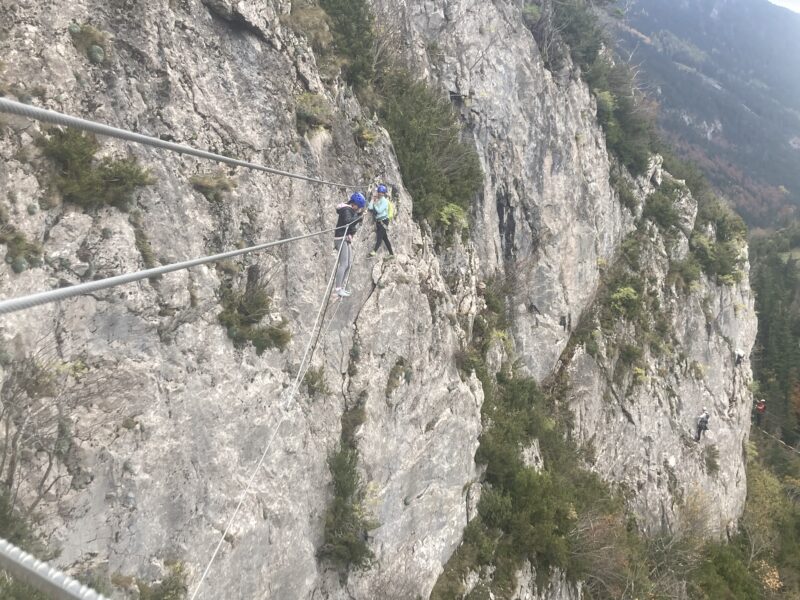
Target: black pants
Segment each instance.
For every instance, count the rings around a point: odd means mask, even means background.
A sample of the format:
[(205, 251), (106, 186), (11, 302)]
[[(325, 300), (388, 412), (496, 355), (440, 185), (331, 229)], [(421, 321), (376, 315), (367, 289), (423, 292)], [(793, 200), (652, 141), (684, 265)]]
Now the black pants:
[(382, 242), (385, 243), (387, 249), (392, 256), (394, 253), (388, 237), (388, 232), (389, 222), (387, 218), (386, 220), (380, 220), (376, 221), (376, 240), (374, 249), (375, 253), (379, 249)]

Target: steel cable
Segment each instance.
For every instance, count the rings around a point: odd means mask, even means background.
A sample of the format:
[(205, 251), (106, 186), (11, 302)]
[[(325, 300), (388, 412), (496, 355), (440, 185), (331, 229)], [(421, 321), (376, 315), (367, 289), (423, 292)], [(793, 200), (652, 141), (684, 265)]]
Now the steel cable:
[[(308, 367), (311, 363), (312, 345), (315, 339), (315, 334), (320, 324), (320, 319), (327, 309), (339, 261), (345, 241), (340, 247), (321, 303), (298, 371), (288, 397), (281, 407), (281, 411), (290, 404), (296, 393)], [(288, 419), (285, 414), (279, 422), (268, 441), (260, 458), (248, 481), (247, 485), (241, 495), (235, 510), (218, 542), (206, 567), (192, 595), (190, 600), (195, 600), (210, 569), (238, 514), (259, 470), (260, 469), (277, 434), (283, 424)], [(352, 224), (346, 226), (343, 238), (347, 237), (347, 232)]]
[(136, 272), (125, 274), (48, 291), (33, 294), (17, 298), (0, 301), (0, 315), (13, 312), (43, 304), (97, 291), (196, 266), (219, 261), (295, 241), (317, 236), (335, 231), (336, 227), (325, 230), (293, 237), (217, 254)]
[(272, 168), (259, 164), (241, 160), (146, 135), (49, 110), (36, 107), (0, 97), (0, 112), (16, 115), (43, 122), (70, 127), (100, 135), (169, 150), (179, 153), (220, 162), (234, 166), (243, 167), (272, 174), (345, 189), (358, 189), (358, 185), (353, 185), (330, 181)]
[(18, 579), (28, 584), (52, 598), (59, 600), (109, 600), (101, 595), (55, 568), (37, 559), (4, 539), (0, 538), (0, 566)]

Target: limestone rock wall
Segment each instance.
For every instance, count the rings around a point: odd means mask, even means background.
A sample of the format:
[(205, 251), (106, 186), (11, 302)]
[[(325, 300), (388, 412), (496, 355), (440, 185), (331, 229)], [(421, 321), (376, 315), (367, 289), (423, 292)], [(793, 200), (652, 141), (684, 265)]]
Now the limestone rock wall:
[(426, 74), (445, 88), (461, 111), (475, 141), (486, 175), (482, 197), (475, 210), (473, 241), (482, 260), (481, 271), (485, 276), (514, 277), (512, 307), (516, 350), (533, 376), (541, 380), (552, 371), (569, 338), (567, 323), (575, 323), (591, 300), (599, 279), (598, 261), (610, 260), (621, 238), (632, 226), (633, 216), (622, 207), (609, 186), (609, 161), (603, 133), (597, 123), (595, 102), (575, 71), (553, 74), (545, 69), (532, 35), (522, 23), (519, 3), (472, 0), (434, 0), (401, 2), (377, 2), (385, 19), (402, 21), (407, 53)]
[[(651, 532), (672, 528), (683, 519), (697, 519), (698, 510), (710, 537), (734, 532), (746, 498), (745, 450), (752, 406), (750, 352), (755, 341), (757, 323), (749, 280), (745, 246), (741, 280), (730, 285), (714, 284), (705, 275), (686, 289), (670, 280), (671, 266), (686, 257), (697, 207), (693, 197), (686, 192), (678, 203), (685, 226), (668, 237), (654, 223), (647, 223), (639, 261), (648, 290), (656, 293), (658, 313), (664, 316), (666, 327), (657, 352), (637, 336), (630, 324), (620, 322), (609, 335), (594, 334), (601, 346), (593, 356), (580, 346), (566, 369), (571, 385), (569, 400), (576, 417), (576, 437), (594, 450), (594, 465), (604, 478), (622, 486), (641, 525)], [(621, 365), (612, 346), (631, 343), (643, 352), (638, 373)], [(704, 407), (710, 412), (709, 430), (698, 443), (694, 441), (696, 421)], [(653, 179), (661, 180), (661, 175), (653, 172)]]
[[(463, 337), (431, 244), (410, 221), (411, 200), (401, 189), (400, 215), (392, 230), (398, 257), (394, 263), (366, 259), (374, 234), (371, 222), (358, 234), (350, 300), (328, 306), (312, 366), (323, 369), (328, 392), (311, 397), (305, 386), (291, 403), (286, 397), (298, 369), (335, 259), (331, 233), (251, 256), (233, 266), (235, 284), (245, 285), (246, 267), (255, 265), (268, 280), (273, 302), (268, 320), (286, 319), (293, 338), (285, 351), (234, 347), (218, 319), (223, 271), (202, 267), (8, 316), (1, 323), (4, 346), (14, 358), (46, 349), (62, 364), (84, 364), (96, 390), (68, 414), (81, 485), (60, 465), (63, 476), (39, 506), (45, 516), (40, 528), (61, 552), (57, 563), (78, 570), (99, 566), (110, 572), (158, 580), (168, 560), (180, 559), (188, 566), (190, 584), (196, 584), (266, 445), (270, 448), (204, 585), (202, 597), (306, 597), (343, 593), (337, 577), (324, 573), (316, 558), (330, 493), (327, 456), (338, 445), (341, 413), (357, 401), (365, 404), (367, 420), (357, 433), (364, 479), (369, 483), (368, 508), (380, 525), (370, 541), (379, 560), (368, 576), (350, 578), (351, 594), (367, 599), (404, 576), (415, 589), (431, 588), (466, 522), (463, 485), (478, 477), (473, 460), (479, 434), (482, 393), (475, 381), (462, 381), (452, 359)], [(322, 86), (309, 48), (281, 23), (290, 3), (161, 2), (12, 3), (2, 26), (3, 81), (39, 105), (296, 172), (367, 186), (373, 174), (400, 182), (389, 139), (384, 134), (367, 150), (359, 149), (353, 137), (356, 119), (367, 119), (348, 90)], [(136, 210), (157, 262), (164, 263), (331, 227), (345, 191), (242, 170), (221, 170), (237, 187), (213, 203), (192, 188), (190, 176), (217, 172), (216, 165), (103, 139), (99, 156), (136, 157), (150, 172), (155, 183), (139, 192), (129, 213), (111, 207), (93, 213), (59, 202), (51, 167), (34, 142), (44, 129), (23, 119), (3, 117), (0, 181), (3, 206), (17, 229), (43, 246), (44, 264), (15, 275), (8, 264), (0, 264), (0, 287), (5, 297), (144, 267), (130, 215)], [(332, 115), (332, 127), (301, 137), (295, 129), (295, 99), (307, 89), (323, 95)], [(105, 63), (95, 64), (71, 42), (69, 24), (89, 23), (107, 36)], [(405, 364), (402, 381), (388, 388), (397, 361)]]
[[(15, 95), (38, 105), (293, 171), (366, 187), (378, 178), (400, 183), (400, 214), (392, 229), (397, 260), (367, 259), (373, 233), (371, 222), (358, 234), (350, 300), (329, 306), (311, 366), (323, 372), (328, 392), (312, 395), (303, 385), (294, 401), (287, 402), (334, 259), (330, 236), (304, 240), (218, 268), (202, 267), (1, 318), (0, 337), (9, 360), (44, 350), (70, 369), (70, 460), (56, 465), (59, 480), (40, 502), (41, 530), (62, 551), (56, 562), (76, 572), (92, 567), (151, 580), (161, 577), (169, 560), (182, 560), (195, 585), (267, 444), (270, 448), (199, 597), (332, 598), (427, 597), (473, 511), (468, 491), (481, 474), (473, 461), (481, 427), (482, 391), (476, 377), (460, 378), (453, 359), (469, 337), (462, 327), (481, 306), (476, 283), (494, 276), (512, 281), (513, 347), (529, 373), (541, 380), (552, 373), (582, 313), (594, 300), (603, 264), (611, 262), (624, 236), (635, 227), (636, 215), (622, 207), (608, 183), (609, 162), (593, 99), (574, 71), (547, 72), (515, 2), (466, 0), (376, 0), (378, 18), (400, 33), (402, 51), (429, 80), (450, 93), (479, 152), (486, 176), (469, 241), (441, 252), (411, 219), (412, 198), (406, 195), (387, 133), (364, 150), (353, 139), (357, 123), (371, 120), (345, 86), (321, 80), (309, 45), (284, 24), (289, 1), (186, 0), (42, 2), (7, 0), (0, 29), (1, 82)], [(214, 164), (103, 139), (99, 156), (136, 157), (155, 181), (137, 193), (130, 212), (108, 207), (91, 213), (61, 202), (53, 186), (52, 166), (35, 143), (42, 126), (0, 115), (0, 203), (19, 232), (43, 246), (43, 263), (18, 274), (0, 262), (0, 294), (5, 297), (144, 268), (136, 236), (145, 233), (157, 262), (164, 263), (330, 227), (342, 190), (236, 169), (220, 170), (237, 185), (219, 202), (209, 201), (190, 184), (192, 175), (217, 173)], [(729, 348), (740, 347), (748, 356), (756, 326), (746, 279), (729, 289), (706, 282), (687, 297), (664, 296), (687, 359), (679, 364), (648, 364), (649, 372), (667, 369), (666, 384), (654, 378), (621, 401), (609, 401), (603, 363), (578, 351), (569, 369), (578, 436), (596, 448), (596, 470), (632, 490), (631, 505), (653, 525), (673, 519), (675, 496), (700, 482), (716, 502), (714, 521), (723, 529), (737, 519), (745, 495), (741, 444), (747, 429), (749, 366), (732, 367)], [(377, 558), (374, 568), (343, 581), (316, 561), (330, 490), (327, 457), (339, 441), (342, 413), (359, 402), (367, 418), (356, 432), (369, 512), (379, 524), (368, 540)], [(285, 351), (234, 347), (218, 319), (222, 280), (244, 285), (251, 265), (268, 279), (273, 302), (267, 321), (286, 320), (293, 337)], [(714, 478), (704, 471), (697, 449), (683, 442), (692, 418), (704, 402), (713, 410), (709, 442), (719, 447), (720, 469)], [(303, 92), (321, 94), (331, 113), (331, 127), (301, 136), (295, 127), (296, 100)], [(70, 38), (70, 23), (89, 23), (107, 36), (104, 62), (94, 63)], [(581, 590), (557, 578), (539, 597), (523, 575), (519, 597), (578, 598)], [(655, 249), (651, 258), (654, 277), (665, 277), (666, 261)], [(43, 457), (27, 456), (29, 472), (43, 474)], [(687, 372), (692, 361), (708, 366), (701, 380)], [(639, 183), (641, 200), (653, 186), (647, 178)], [(34, 485), (22, 484), (23, 497), (35, 497)]]

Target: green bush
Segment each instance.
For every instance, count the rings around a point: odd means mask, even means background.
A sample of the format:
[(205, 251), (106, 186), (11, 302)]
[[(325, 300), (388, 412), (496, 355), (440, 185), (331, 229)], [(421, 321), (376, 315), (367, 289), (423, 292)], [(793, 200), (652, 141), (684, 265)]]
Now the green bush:
[(634, 234), (626, 237), (622, 242), (620, 246), (621, 259), (624, 260), (625, 266), (635, 272), (640, 270), (640, 263), (642, 247), (642, 241), (640, 237)]
[(643, 213), (643, 217), (651, 220), (664, 230), (667, 231), (677, 226), (679, 222), (679, 215), (675, 208), (672, 198), (667, 194), (660, 191), (654, 191), (647, 199)]
[(333, 499), (326, 512), (324, 532), (324, 542), (318, 553), (320, 558), (328, 561), (344, 572), (353, 569), (367, 569), (371, 564), (374, 556), (366, 541), (367, 533), (372, 527), (371, 522), (366, 518), (363, 506), (364, 494), (364, 487), (357, 469), (358, 454), (355, 449), (342, 446), (328, 458), (328, 464), (332, 477), (334, 492)]
[(700, 279), (701, 272), (701, 265), (696, 256), (690, 253), (684, 260), (670, 263), (669, 281), (680, 283), (684, 290), (689, 290), (692, 284)]
[(306, 386), (309, 396), (314, 398), (318, 395), (322, 396), (327, 395), (330, 393), (326, 383), (323, 366), (318, 368), (309, 368), (304, 375), (303, 382)]
[(613, 189), (616, 191), (623, 206), (624, 206), (633, 212), (636, 208), (638, 203), (631, 186), (626, 179), (616, 172), (612, 171), (610, 178), (610, 182)]
[(575, 1), (553, 2), (552, 6), (555, 19), (555, 25), (568, 45), (572, 60), (583, 69), (587, 69), (596, 61), (605, 42), (604, 32), (598, 24), (590, 3), (580, 0)]
[[(491, 530), (500, 531), (493, 553), (493, 565), (504, 565), (507, 572), (495, 582), (501, 587), (513, 582), (515, 568), (525, 559), (532, 560), (540, 574), (555, 566), (569, 569), (569, 533), (579, 513), (589, 507), (611, 506), (611, 498), (608, 488), (594, 475), (582, 469), (578, 450), (566, 434), (567, 421), (555, 417), (555, 398), (542, 393), (531, 379), (504, 376), (499, 372), (494, 390), (485, 397), (483, 419), (485, 424), (475, 462), (486, 465), (485, 479), (492, 487), (484, 491), (478, 508), (482, 523)], [(535, 439), (539, 439), (545, 468), (537, 473), (522, 462), (521, 449)]]
[(134, 158), (115, 160), (105, 158), (98, 162), (93, 159), (99, 147), (95, 138), (72, 129), (65, 130), (53, 130), (47, 139), (40, 140), (44, 155), (51, 159), (58, 169), (55, 179), (55, 184), (65, 200), (88, 209), (111, 205), (123, 210), (127, 209), (135, 191), (140, 187), (154, 183), (146, 170), (142, 169)]
[(444, 228), (454, 233), (458, 233), (469, 226), (469, 221), (467, 213), (462, 207), (452, 203), (449, 203), (440, 209), (438, 220)]
[(743, 260), (740, 255), (742, 242), (737, 239), (726, 241), (713, 241), (700, 232), (695, 231), (690, 240), (690, 248), (694, 256), (702, 267), (704, 272), (710, 276), (715, 276), (719, 279), (728, 277), (738, 280)]
[(691, 592), (691, 597), (700, 600), (708, 600), (731, 599), (731, 600), (765, 598), (764, 591), (755, 576), (750, 570), (740, 550), (733, 545), (715, 544), (710, 544), (705, 553), (705, 559), (697, 572), (691, 578), (689, 588)]
[(610, 296), (610, 305), (615, 314), (632, 319), (637, 316), (640, 309), (640, 297), (636, 290), (631, 287), (626, 286), (618, 289)]
[(374, 144), (379, 138), (379, 132), (365, 123), (360, 123), (354, 132), (354, 136), (357, 144), (363, 149), (364, 149)]
[(185, 568), (182, 563), (176, 563), (170, 567), (168, 575), (160, 582), (156, 584), (148, 584), (137, 580), (140, 600), (182, 600), (186, 597), (188, 590)]
[(486, 489), (482, 492), (479, 504), (479, 512), (485, 524), (490, 528), (505, 529), (509, 529), (513, 514), (513, 505), (511, 496), (507, 493), (490, 489)]
[(380, 110), (381, 120), (391, 135), (405, 184), (414, 199), (413, 211), (415, 219), (426, 220), (433, 226), (451, 227), (455, 224), (463, 224), (474, 197), (482, 185), (483, 176), (477, 153), (473, 145), (463, 140), (458, 119), (449, 101), (422, 81), (415, 80), (408, 71), (393, 70), (382, 77), (381, 86), (383, 100)]
[(642, 357), (642, 351), (639, 347), (629, 344), (623, 344), (620, 349), (619, 357), (624, 365), (631, 366), (639, 362)]
[(333, 23), (333, 35), (335, 51), (342, 57), (344, 63), (343, 70), (345, 80), (356, 89), (363, 88), (371, 83), (375, 74), (373, 63), (373, 48), (375, 40), (374, 25), (374, 17), (369, 4), (366, 0), (320, 0), (320, 5), (330, 17)]
[(258, 325), (262, 318), (267, 315), (271, 304), (271, 299), (264, 287), (259, 284), (248, 285), (244, 290), (233, 290), (230, 285), (223, 284), (221, 291), (221, 298), (223, 310), (218, 316), (220, 323), (226, 327), (228, 335), (236, 347), (245, 347), (249, 342), (253, 344), (259, 356), (268, 348), (277, 348), (283, 350), (291, 339), (291, 333), (288, 329), (287, 323), (284, 319), (277, 325)]
[[(28, 524), (19, 512), (14, 510), (4, 489), (0, 489), (0, 537), (28, 552), (35, 553), (39, 559), (47, 558), (41, 555), (42, 547)], [(0, 569), (0, 598), (11, 600), (47, 600), (47, 596), (35, 590), (26, 584), (11, 577)]]
[(193, 188), (203, 195), (209, 202), (220, 202), (224, 199), (224, 194), (233, 190), (236, 186), (236, 182), (220, 172), (208, 174), (197, 175), (190, 178), (190, 182)]
[(317, 94), (307, 93), (303, 93), (297, 98), (296, 111), (296, 123), (297, 131), (302, 135), (315, 128), (330, 128), (333, 124), (333, 116), (332, 111), (325, 97)]
[(280, 19), (297, 33), (305, 36), (309, 42), (316, 55), (323, 55), (329, 52), (333, 41), (333, 35), (331, 31), (332, 22), (327, 13), (321, 8), (312, 4), (304, 5), (300, 2), (293, 1), (290, 14)]

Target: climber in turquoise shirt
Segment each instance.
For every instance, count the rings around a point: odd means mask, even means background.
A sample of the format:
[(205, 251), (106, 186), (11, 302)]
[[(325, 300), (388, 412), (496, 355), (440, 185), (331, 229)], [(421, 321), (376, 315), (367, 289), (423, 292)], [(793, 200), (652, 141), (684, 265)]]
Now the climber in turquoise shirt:
[(370, 201), (368, 208), (375, 216), (376, 226), (376, 241), (374, 249), (369, 256), (375, 256), (382, 242), (385, 244), (390, 256), (394, 256), (392, 247), (388, 237), (388, 230), (390, 221), (389, 216), (389, 201), (387, 196), (388, 190), (386, 186), (382, 184), (377, 186), (376, 191)]

